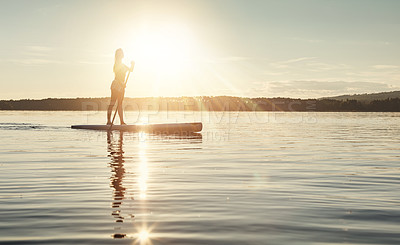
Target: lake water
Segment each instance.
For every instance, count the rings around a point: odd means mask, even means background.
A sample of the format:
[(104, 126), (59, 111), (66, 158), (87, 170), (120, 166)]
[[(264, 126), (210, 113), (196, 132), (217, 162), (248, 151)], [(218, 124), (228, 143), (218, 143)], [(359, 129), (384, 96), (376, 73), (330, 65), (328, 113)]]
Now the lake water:
[(0, 244), (241, 244), (400, 244), (400, 113), (344, 113), (214, 112), (125, 113), (128, 123), (182, 122), (203, 121), (204, 127), (202, 134), (191, 136), (167, 136), (138, 133), (111, 133), (69, 129), (71, 124), (101, 124), (105, 122), (105, 112), (54, 112), (0, 111), (0, 231)]

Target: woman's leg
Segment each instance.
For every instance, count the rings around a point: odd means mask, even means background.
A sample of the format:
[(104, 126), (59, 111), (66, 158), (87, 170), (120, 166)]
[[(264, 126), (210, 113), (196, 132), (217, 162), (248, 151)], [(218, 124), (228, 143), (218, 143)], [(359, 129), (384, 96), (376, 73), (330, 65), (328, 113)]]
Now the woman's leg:
[(107, 114), (107, 124), (111, 124), (111, 117), (113, 109), (114, 106), (117, 99), (116, 93), (112, 91), (111, 92), (111, 96), (110, 103), (108, 107)]
[(125, 124), (123, 117), (123, 105), (122, 105), (124, 97), (124, 92), (123, 90), (120, 94), (120, 96), (118, 98), (118, 113), (120, 120), (120, 125)]

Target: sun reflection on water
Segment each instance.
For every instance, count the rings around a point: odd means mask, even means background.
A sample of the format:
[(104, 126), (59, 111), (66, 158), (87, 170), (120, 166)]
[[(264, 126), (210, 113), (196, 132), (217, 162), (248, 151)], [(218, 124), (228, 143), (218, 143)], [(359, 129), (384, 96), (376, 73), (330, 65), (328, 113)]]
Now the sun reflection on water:
[(149, 235), (148, 231), (144, 230), (139, 233), (139, 237), (138, 237), (141, 242), (144, 242), (148, 240), (149, 239)]
[(133, 244), (147, 245), (151, 245), (153, 244), (151, 239), (152, 237), (151, 230), (152, 232), (152, 227), (150, 227), (142, 226), (137, 229), (137, 233), (135, 235), (135, 240)]
[[(115, 219), (114, 231), (112, 235), (112, 239), (128, 239), (133, 241), (133, 244), (153, 244), (153, 242), (160, 241), (160, 234), (151, 231), (157, 226), (153, 221), (150, 227), (148, 217), (152, 214), (149, 203), (154, 200), (149, 200), (148, 190), (149, 176), (151, 172), (149, 161), (153, 148), (151, 135), (144, 132), (140, 132), (134, 135), (134, 139), (138, 139), (138, 141), (132, 142), (123, 142), (130, 138), (124, 137), (124, 134), (130, 137), (129, 133), (120, 132), (115, 134), (108, 132), (107, 136), (109, 164), (111, 171), (110, 186), (113, 191), (112, 202), (112, 215)], [(201, 143), (201, 134), (199, 135), (193, 135), (188, 138), (183, 137), (182, 139), (194, 139), (196, 143)], [(128, 156), (125, 156), (124, 147), (127, 147), (126, 153)], [(129, 148), (129, 146), (137, 146), (137, 148)], [(129, 156), (129, 154), (133, 155), (134, 157)]]
[(139, 134), (139, 161), (138, 171), (139, 175), (138, 179), (139, 191), (139, 197), (141, 200), (145, 200), (147, 195), (147, 190), (148, 170), (148, 164), (146, 153), (146, 142), (147, 134), (142, 132), (140, 133)]
[[(146, 200), (147, 196), (147, 190), (148, 186), (147, 185), (149, 173), (147, 154), (146, 149), (147, 151), (147, 139), (148, 135), (144, 132), (140, 132), (138, 135), (139, 139), (139, 145), (138, 155), (139, 159), (138, 170), (137, 169), (138, 174), (138, 178), (137, 180), (139, 192), (139, 200)], [(150, 237), (151, 235), (151, 228), (146, 227), (146, 219), (142, 221), (142, 226), (139, 226), (137, 230), (135, 244), (139, 244), (143, 245), (148, 244), (152, 244)]]
[(148, 170), (147, 161), (147, 159), (146, 158), (142, 158), (140, 163), (139, 166), (139, 177), (138, 182), (140, 194), (139, 195), (140, 199), (142, 200), (146, 199), (147, 193), (146, 195), (147, 189)]
[[(116, 224), (112, 238), (117, 239), (134, 239), (133, 244), (152, 244), (151, 238), (153, 238), (151, 232), (154, 227), (147, 227), (147, 216), (142, 214), (147, 214), (146, 205), (147, 191), (148, 187), (149, 169), (147, 154), (148, 146), (148, 134), (141, 132), (138, 135), (137, 161), (134, 165), (131, 165), (130, 161), (125, 162), (127, 158), (125, 157), (123, 148), (124, 144), (124, 132), (115, 135), (111, 132), (108, 132), (107, 137), (109, 158), (111, 159), (110, 165), (111, 169), (110, 187), (113, 189), (112, 216), (114, 216)], [(136, 216), (132, 214), (128, 215), (131, 211), (125, 203), (129, 193), (126, 184), (130, 182), (130, 173), (136, 173), (137, 194), (136, 194), (138, 202), (136, 202), (137, 212)], [(133, 222), (133, 226), (126, 224), (125, 220)], [(130, 171), (130, 167), (135, 165), (136, 171)], [(135, 200), (135, 198), (131, 198), (130, 200)]]

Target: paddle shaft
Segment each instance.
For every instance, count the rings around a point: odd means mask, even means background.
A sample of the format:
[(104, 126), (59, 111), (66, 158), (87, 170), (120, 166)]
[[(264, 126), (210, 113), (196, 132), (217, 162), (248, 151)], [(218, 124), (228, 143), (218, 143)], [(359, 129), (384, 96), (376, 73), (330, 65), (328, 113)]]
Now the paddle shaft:
[[(114, 121), (119, 108), (119, 104), (121, 103), (117, 103), (117, 105), (114, 115), (112, 119), (111, 124), (108, 130), (111, 130), (113, 125), (113, 123)], [(129, 71), (125, 82), (124, 83), (124, 87), (125, 87), (129, 78), (129, 76), (131, 72), (132, 71)], [(120, 100), (122, 98), (117, 98)], [(120, 96), (122, 97), (122, 95)]]

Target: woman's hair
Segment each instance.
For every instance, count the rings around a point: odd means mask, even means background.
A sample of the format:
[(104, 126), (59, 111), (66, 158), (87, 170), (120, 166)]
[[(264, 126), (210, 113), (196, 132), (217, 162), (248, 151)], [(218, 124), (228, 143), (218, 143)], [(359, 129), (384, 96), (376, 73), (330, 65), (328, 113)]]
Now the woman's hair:
[(116, 50), (115, 55), (115, 61), (113, 69), (115, 72), (116, 65), (122, 62), (122, 60), (124, 56), (123, 50), (120, 48)]

